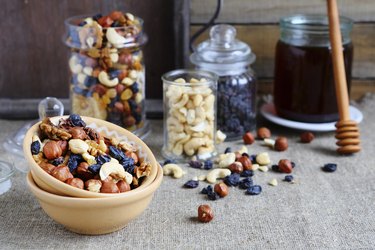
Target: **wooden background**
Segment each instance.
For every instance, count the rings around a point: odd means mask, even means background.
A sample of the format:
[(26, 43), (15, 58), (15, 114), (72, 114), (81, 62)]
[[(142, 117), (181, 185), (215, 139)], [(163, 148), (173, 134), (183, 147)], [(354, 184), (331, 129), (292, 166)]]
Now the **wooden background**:
[[(228, 23), (234, 25), (237, 30), (238, 38), (249, 44), (258, 58), (253, 66), (260, 80), (259, 89), (260, 93), (268, 93), (272, 92), (272, 83), (274, 64), (275, 45), (279, 37), (279, 29), (278, 24), (280, 17), (293, 14), (326, 14), (326, 2), (321, 0), (223, 0), (223, 7), (218, 19), (217, 23)], [(352, 75), (353, 75), (351, 95), (351, 99), (358, 99), (366, 92), (375, 92), (375, 0), (338, 0), (340, 14), (352, 18), (355, 22), (354, 28), (352, 34), (352, 39), (354, 46), (354, 58)], [(193, 33), (205, 23), (213, 13), (217, 2), (216, 0), (191, 0), (191, 33)], [(207, 32), (199, 38), (197, 42), (207, 39), (208, 34)]]
[(174, 34), (180, 32), (184, 28), (174, 29), (174, 8), (182, 8), (185, 1), (163, 0), (150, 0), (146, 1), (130, 0), (18, 0), (0, 0), (0, 28), (1, 32), (0, 41), (0, 98), (42, 98), (46, 96), (53, 96), (61, 98), (68, 98), (69, 75), (67, 63), (69, 51), (62, 42), (62, 37), (64, 33), (64, 20), (70, 16), (101, 13), (105, 14), (117, 9), (132, 13), (143, 18), (145, 22), (145, 31), (149, 37), (149, 41), (144, 48), (147, 71), (146, 79), (149, 86), (146, 95), (151, 98), (161, 98), (161, 74), (173, 69), (181, 63), (176, 56), (184, 50), (179, 42), (175, 40)]
[[(67, 62), (69, 50), (63, 45), (61, 36), (64, 32), (64, 18), (84, 13), (107, 13), (114, 9), (126, 10), (140, 16), (145, 19), (145, 30), (149, 37), (149, 41), (145, 47), (147, 100), (162, 98), (162, 84), (160, 78), (163, 73), (176, 68), (187, 67), (188, 57), (187, 45), (190, 35), (200, 28), (213, 14), (217, 0), (58, 0), (0, 0), (0, 28), (2, 32), (0, 39), (0, 118), (12, 117), (16, 110), (22, 110), (27, 102), (27, 111), (34, 110), (39, 100), (46, 96), (57, 96), (67, 103), (68, 94), (68, 71)], [(259, 93), (272, 93), (275, 46), (279, 36), (278, 24), (280, 17), (299, 13), (322, 14), (326, 13), (325, 1), (319, 0), (223, 0), (223, 7), (218, 20), (219, 23), (228, 23), (236, 26), (238, 38), (249, 44), (258, 58), (253, 66), (259, 78)], [(358, 99), (366, 92), (375, 92), (375, 0), (338, 0), (340, 13), (355, 20), (352, 38), (355, 47), (351, 99)], [(207, 32), (197, 39), (197, 43), (207, 38)], [(153, 105), (152, 108), (161, 111), (161, 106)]]

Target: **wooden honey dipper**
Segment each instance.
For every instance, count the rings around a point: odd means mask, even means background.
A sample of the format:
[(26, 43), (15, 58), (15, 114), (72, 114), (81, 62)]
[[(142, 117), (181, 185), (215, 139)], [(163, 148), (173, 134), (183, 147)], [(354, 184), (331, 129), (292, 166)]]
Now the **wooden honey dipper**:
[(360, 151), (360, 144), (358, 124), (354, 121), (350, 120), (349, 105), (349, 100), (347, 88), (347, 84), (345, 72), (343, 54), (340, 25), (337, 4), (336, 0), (327, 0), (330, 34), (330, 39), (332, 50), (332, 58), (334, 77), (339, 116), (339, 121), (335, 124), (336, 128), (336, 137), (338, 140), (336, 144), (340, 147), (336, 151), (341, 154), (352, 154)]

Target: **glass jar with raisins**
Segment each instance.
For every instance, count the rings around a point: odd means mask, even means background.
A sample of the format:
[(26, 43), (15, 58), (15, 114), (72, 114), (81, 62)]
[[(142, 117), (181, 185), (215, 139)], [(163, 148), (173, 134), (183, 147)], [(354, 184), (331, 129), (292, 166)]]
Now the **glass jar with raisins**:
[(128, 129), (138, 136), (145, 137), (149, 131), (145, 110), (145, 68), (142, 47), (147, 42), (147, 37), (143, 31), (143, 20), (128, 13), (113, 11), (109, 15), (81, 16), (71, 17), (65, 21), (66, 31), (64, 42), (70, 48), (69, 67), (71, 73), (70, 84), (71, 113), (103, 119)]
[(219, 76), (217, 94), (217, 128), (227, 135), (227, 140), (233, 140), (240, 139), (245, 132), (255, 129), (256, 123), (256, 79), (255, 74), (250, 65), (254, 62), (256, 57), (249, 46), (245, 43), (236, 39), (236, 30), (233, 26), (224, 24), (212, 26), (209, 39), (199, 44), (190, 58), (191, 62), (199, 69), (210, 71), (215, 73)]

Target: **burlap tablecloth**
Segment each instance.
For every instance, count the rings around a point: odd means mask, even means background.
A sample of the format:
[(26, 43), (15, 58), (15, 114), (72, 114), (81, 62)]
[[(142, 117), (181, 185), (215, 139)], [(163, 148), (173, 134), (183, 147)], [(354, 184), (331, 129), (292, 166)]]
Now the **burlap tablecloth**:
[[(292, 184), (281, 181), (285, 175), (273, 172), (257, 172), (253, 180), (264, 188), (259, 196), (247, 196), (242, 189), (230, 188), (230, 194), (225, 198), (212, 202), (198, 192), (208, 184), (201, 182), (197, 189), (185, 189), (181, 187), (187, 180), (206, 171), (184, 167), (188, 174), (181, 179), (165, 177), (150, 206), (140, 217), (130, 223), (123, 229), (107, 235), (97, 236), (85, 236), (70, 232), (47, 216), (26, 186), (24, 173), (18, 172), (12, 177), (13, 185), (8, 192), (0, 196), (0, 249), (173, 249), (303, 249), (375, 249), (375, 95), (369, 95), (356, 105), (364, 113), (364, 119), (360, 126), (363, 151), (353, 156), (340, 156), (335, 153), (335, 140), (332, 133), (316, 133), (316, 139), (310, 144), (298, 143), (299, 131), (279, 127), (261, 119), (260, 122), (272, 129), (273, 135), (286, 135), (289, 139), (289, 149), (285, 152), (275, 152), (263, 146), (258, 142), (248, 147), (251, 154), (267, 151), (275, 163), (282, 158), (292, 159), (297, 165), (293, 173), (297, 183)], [(145, 140), (160, 161), (160, 149), (163, 142), (161, 121), (152, 121), (152, 134)], [(196, 219), (198, 206), (206, 202), (212, 206), (215, 216), (214, 220), (207, 224), (199, 223)], [(25, 121), (16, 121), (0, 120), (0, 141), (22, 125)], [(321, 166), (329, 162), (338, 163), (338, 170), (334, 173), (321, 172)], [(242, 141), (221, 144), (219, 151), (223, 151), (225, 147), (231, 146), (235, 149), (242, 147)], [(266, 184), (274, 177), (279, 181), (279, 186), (273, 187)], [(10, 158), (4, 151), (0, 151), (0, 158)]]

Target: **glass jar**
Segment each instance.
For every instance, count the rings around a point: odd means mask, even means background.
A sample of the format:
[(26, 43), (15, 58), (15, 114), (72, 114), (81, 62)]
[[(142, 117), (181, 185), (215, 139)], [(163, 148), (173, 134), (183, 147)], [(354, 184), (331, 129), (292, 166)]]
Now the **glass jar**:
[(218, 108), (217, 123), (218, 129), (226, 134), (228, 140), (233, 140), (241, 138), (245, 132), (255, 129), (256, 123), (256, 80), (254, 72), (249, 65), (254, 62), (256, 57), (248, 45), (236, 39), (236, 29), (230, 25), (220, 24), (212, 27), (210, 31), (210, 39), (199, 44), (190, 58), (191, 62), (196, 65), (196, 68), (210, 71), (215, 73), (219, 76), (218, 83), (218, 91), (217, 95), (218, 101)]
[(128, 13), (117, 12), (118, 20), (111, 19), (113, 11), (109, 16), (96, 15), (92, 17), (82, 16), (69, 18), (65, 22), (66, 30), (65, 43), (71, 50), (69, 61), (69, 66), (71, 74), (70, 89), (71, 113), (103, 119), (128, 129), (140, 137), (144, 137), (149, 130), (146, 120), (145, 103), (145, 68), (143, 57), (142, 47), (146, 42), (147, 38), (143, 31), (143, 20)]
[(194, 156), (199, 160), (203, 160), (211, 158), (216, 154), (216, 104), (217, 76), (213, 73), (200, 70), (185, 70), (175, 70), (167, 73), (162, 76), (163, 84), (164, 125), (164, 145), (162, 151), (163, 156), (168, 159), (174, 159), (180, 161), (187, 160)]
[[(316, 15), (293, 15), (281, 19), (280, 24), (281, 31), (279, 40), (276, 47), (274, 91), (274, 103), (277, 114), (281, 117), (302, 122), (317, 123), (337, 121), (339, 117), (338, 112), (333, 75), (331, 48), (330, 45), (328, 19), (326, 16)], [(349, 93), (350, 89), (351, 71), (353, 55), (353, 47), (350, 36), (353, 22), (349, 19), (344, 17), (340, 17), (340, 21), (343, 45), (344, 60)]]

